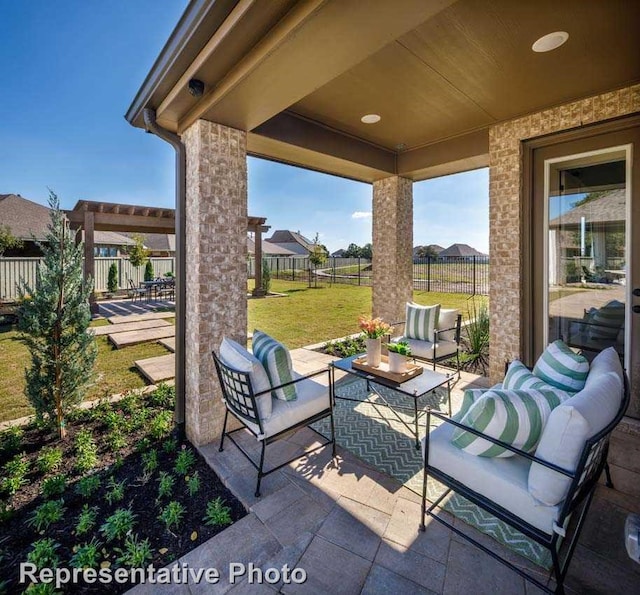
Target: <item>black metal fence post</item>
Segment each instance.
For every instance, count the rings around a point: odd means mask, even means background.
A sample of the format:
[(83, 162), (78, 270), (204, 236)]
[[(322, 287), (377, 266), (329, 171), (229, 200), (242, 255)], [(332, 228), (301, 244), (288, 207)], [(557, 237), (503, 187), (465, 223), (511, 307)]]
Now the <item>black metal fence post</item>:
[(427, 256), (427, 292), (431, 292), (431, 256)]
[(476, 270), (477, 260), (475, 254), (473, 257), (473, 272), (472, 276), (473, 280), (473, 290), (472, 295), (475, 296), (476, 294)]
[(358, 286), (362, 285), (361, 284), (361, 259), (362, 258), (358, 257)]

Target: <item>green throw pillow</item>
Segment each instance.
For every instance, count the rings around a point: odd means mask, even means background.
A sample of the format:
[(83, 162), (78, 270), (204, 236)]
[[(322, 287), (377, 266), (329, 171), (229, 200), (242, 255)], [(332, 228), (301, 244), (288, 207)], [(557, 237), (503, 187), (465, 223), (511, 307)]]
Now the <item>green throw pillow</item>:
[[(271, 382), (272, 387), (276, 387), (294, 380), (293, 369), (290, 354), (286, 347), (268, 335), (256, 329), (253, 334), (252, 345), (252, 349), (255, 356), (263, 365)], [(297, 399), (296, 384), (292, 384), (273, 391), (273, 396), (281, 400), (290, 401)]]
[(432, 342), (434, 337), (434, 331), (437, 327), (440, 310), (440, 304), (432, 306), (423, 306), (412, 303), (407, 303), (406, 308), (405, 336), (406, 338)]
[(585, 357), (574, 352), (561, 340), (557, 340), (547, 347), (534, 366), (533, 374), (546, 383), (562, 390), (574, 393), (583, 390), (589, 370), (589, 363)]
[[(490, 389), (474, 402), (460, 423), (526, 452), (534, 452), (551, 411), (569, 397), (564, 392), (542, 389), (514, 390)], [(456, 427), (451, 440), (453, 444), (470, 454), (487, 457), (509, 457), (515, 455), (510, 451), (469, 432)]]

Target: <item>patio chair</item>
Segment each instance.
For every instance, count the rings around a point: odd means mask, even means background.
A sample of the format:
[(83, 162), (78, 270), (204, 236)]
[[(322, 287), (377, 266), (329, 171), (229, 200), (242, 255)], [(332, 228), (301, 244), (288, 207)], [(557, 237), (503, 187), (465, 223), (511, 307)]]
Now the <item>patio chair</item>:
[[(425, 515), (430, 516), (544, 591), (562, 593), (564, 580), (599, 479), (606, 465), (610, 435), (624, 415), (630, 399), (629, 383), (615, 351), (610, 348), (600, 353), (592, 363), (583, 388), (551, 410), (535, 449), (524, 450), (507, 441), (496, 438), (500, 426), (481, 432), (467, 424), (475, 415), (460, 414), (450, 419), (434, 411), (427, 411), (426, 432), (423, 442), (424, 466), (421, 531), (425, 531)], [(551, 577), (555, 582), (555, 589), (480, 542), (435, 512), (438, 505), (452, 491), (547, 550), (551, 561)], [(445, 485), (446, 489), (427, 509), (427, 483), (429, 477)], [(480, 443), (479, 448), (486, 449), (483, 455), (474, 454), (473, 445)], [(434, 417), (443, 423), (430, 430)], [(607, 487), (613, 487), (611, 479), (607, 476)], [(485, 398), (495, 387), (477, 398)], [(494, 403), (500, 390), (491, 395)]]
[[(255, 362), (262, 366), (252, 355), (238, 344), (225, 339), (220, 349), (220, 355), (212, 353), (226, 409), (219, 450), (223, 452), (225, 438), (229, 438), (258, 472), (255, 496), (259, 498), (262, 478), (299, 458), (332, 443), (332, 457), (336, 455), (335, 435), (333, 413), (333, 396), (328, 369), (305, 375), (296, 374), (292, 382), (273, 386), (266, 380), (268, 389), (257, 380)], [(265, 471), (265, 455), (267, 447), (297, 429), (307, 426), (326, 417), (330, 417), (331, 439), (327, 438), (312, 428), (324, 441), (319, 445)], [(243, 430), (250, 432), (260, 444), (260, 458), (257, 464), (251, 456), (234, 438), (234, 434)], [(296, 384), (298, 397), (290, 402), (271, 397), (276, 391)], [(225, 361), (224, 342), (232, 344), (240, 359), (234, 354)], [(235, 430), (227, 430), (229, 414), (243, 425)], [(310, 379), (327, 374), (327, 387)]]
[(132, 301), (136, 301), (136, 297), (141, 300), (144, 296), (148, 302), (150, 295), (150, 288), (146, 287), (136, 287), (132, 279), (129, 279), (129, 289), (128, 293)]
[[(410, 345), (412, 358), (432, 363), (435, 371), (436, 363), (455, 358), (457, 375), (460, 380), (460, 364), (459, 353), (460, 349), (462, 316), (457, 309), (440, 309), (440, 305), (432, 306), (421, 306), (417, 304), (407, 303), (407, 312), (406, 321), (395, 323), (391, 326), (404, 325), (403, 335), (390, 338), (390, 342), (406, 341)], [(429, 310), (435, 318), (431, 328), (424, 328), (425, 334), (417, 333), (411, 321), (414, 312), (422, 313)]]

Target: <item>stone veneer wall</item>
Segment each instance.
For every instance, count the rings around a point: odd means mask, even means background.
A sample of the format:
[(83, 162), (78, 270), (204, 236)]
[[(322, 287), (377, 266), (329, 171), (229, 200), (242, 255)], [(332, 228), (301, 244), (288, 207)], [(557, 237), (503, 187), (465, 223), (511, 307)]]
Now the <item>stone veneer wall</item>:
[(494, 126), (489, 130), (490, 176), (490, 253), (491, 257), (490, 284), (491, 337), (490, 348), (490, 377), (493, 382), (499, 382), (504, 374), (504, 363), (520, 356), (522, 334), (521, 309), (523, 300), (522, 289), (522, 279), (525, 264), (522, 257), (523, 207), (523, 183), (522, 178), (523, 156), (521, 141), (629, 114), (640, 111), (640, 84), (577, 101)]
[(400, 177), (390, 177), (373, 183), (373, 315), (378, 316), (389, 322), (404, 321), (406, 301), (412, 301), (413, 281), (413, 207), (412, 180)]
[(224, 412), (211, 351), (218, 348), (223, 337), (228, 336), (246, 345), (247, 321), (247, 275), (246, 271), (247, 187), (246, 133), (200, 119), (186, 130), (182, 137), (187, 152), (186, 183), (186, 340), (185, 360), (186, 428), (188, 438), (196, 445), (208, 443), (221, 434)]

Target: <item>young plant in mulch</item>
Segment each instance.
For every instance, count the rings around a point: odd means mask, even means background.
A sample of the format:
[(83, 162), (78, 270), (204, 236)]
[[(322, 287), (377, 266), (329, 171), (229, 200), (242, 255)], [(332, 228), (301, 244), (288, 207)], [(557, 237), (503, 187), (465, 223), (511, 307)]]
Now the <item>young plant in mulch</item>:
[(101, 558), (100, 548), (102, 544), (93, 537), (90, 542), (75, 546), (73, 549), (74, 553), (70, 560), (70, 566), (74, 568), (90, 568), (94, 569), (98, 568)]
[(58, 474), (58, 475), (46, 478), (42, 481), (42, 494), (45, 499), (49, 499), (61, 495), (65, 492), (67, 485), (67, 477), (63, 474)]
[(205, 524), (212, 526), (225, 526), (232, 523), (231, 512), (231, 508), (225, 504), (224, 500), (219, 497), (208, 502), (204, 519)]
[(24, 434), (24, 432), (22, 428), (18, 426), (13, 426), (3, 431), (0, 435), (0, 452), (5, 459), (17, 453), (21, 450), (22, 441)]
[(158, 494), (156, 500), (157, 503), (163, 498), (167, 498), (172, 495), (175, 483), (175, 479), (170, 473), (164, 472), (160, 472), (158, 480)]
[(38, 470), (43, 474), (47, 474), (58, 470), (62, 462), (63, 454), (62, 449), (53, 447), (44, 447), (37, 458), (36, 463)]
[(0, 490), (4, 493), (10, 496), (14, 495), (19, 489), (28, 483), (26, 476), (29, 471), (30, 465), (25, 453), (15, 456), (3, 466), (3, 477), (0, 486)]
[(187, 490), (190, 496), (192, 497), (196, 495), (200, 489), (201, 484), (200, 483), (200, 476), (197, 470), (194, 474), (185, 478), (187, 486)]
[(166, 530), (170, 532), (172, 528), (177, 529), (185, 513), (185, 509), (183, 505), (176, 501), (171, 501), (163, 508), (157, 518), (164, 523)]
[(136, 516), (130, 509), (118, 508), (113, 514), (108, 517), (100, 528), (100, 531), (108, 542), (111, 542), (118, 539), (123, 539), (127, 534), (133, 530), (136, 520)]
[(136, 535), (128, 535), (123, 548), (114, 548), (118, 555), (117, 560), (118, 565), (131, 568), (141, 568), (147, 566), (153, 557), (153, 550), (148, 539), (141, 539)]
[(78, 480), (75, 486), (75, 492), (84, 498), (87, 499), (91, 498), (93, 494), (97, 492), (101, 486), (102, 481), (99, 475), (95, 474), (93, 475), (89, 475)]
[(78, 472), (83, 473), (93, 469), (98, 464), (98, 451), (96, 443), (90, 430), (84, 429), (78, 432), (75, 439), (76, 463), (75, 467)]
[(194, 452), (190, 450), (183, 446), (183, 449), (178, 453), (174, 467), (175, 472), (179, 475), (186, 476), (195, 463), (196, 459)]
[(126, 485), (126, 480), (122, 480), (121, 482), (116, 482), (113, 476), (108, 479), (107, 490), (104, 497), (110, 506), (115, 503), (121, 502), (124, 498), (125, 489)]
[(27, 561), (35, 564), (38, 569), (49, 568), (57, 568), (60, 561), (57, 551), (60, 547), (60, 544), (56, 542), (51, 538), (44, 538), (38, 540), (33, 543), (33, 546), (27, 557)]
[(92, 530), (96, 525), (98, 513), (98, 507), (96, 506), (91, 507), (87, 504), (85, 504), (82, 509), (81, 513), (78, 517), (75, 529), (76, 534), (80, 536), (85, 534)]
[(44, 503), (37, 507), (27, 521), (27, 525), (32, 526), (39, 532), (46, 531), (50, 525), (59, 521), (63, 518), (66, 509), (64, 505), (64, 499), (60, 499), (58, 500), (51, 500)]

